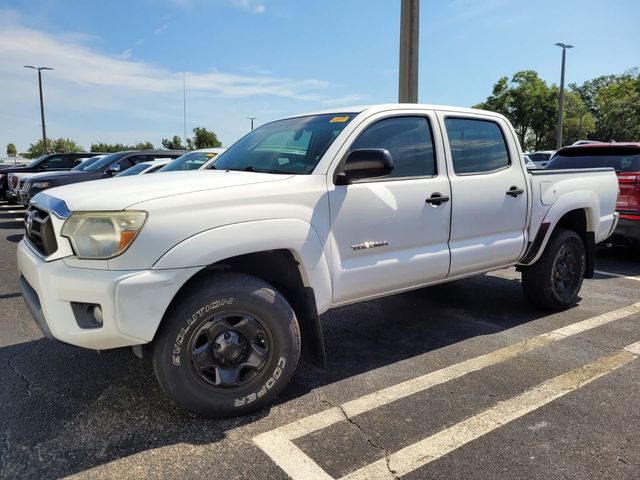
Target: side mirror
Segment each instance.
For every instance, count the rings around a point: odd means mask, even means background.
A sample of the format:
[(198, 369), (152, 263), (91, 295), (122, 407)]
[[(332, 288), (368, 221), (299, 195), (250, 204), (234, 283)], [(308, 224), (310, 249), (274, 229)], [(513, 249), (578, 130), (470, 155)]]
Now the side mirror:
[(335, 181), (336, 185), (347, 185), (357, 180), (368, 178), (382, 177), (390, 174), (394, 167), (393, 158), (388, 150), (380, 148), (374, 148), (370, 149), (359, 149), (351, 151)]
[(121, 168), (119, 164), (118, 165), (117, 163), (112, 165), (107, 168), (105, 173), (108, 175), (112, 176), (117, 174), (121, 172)]

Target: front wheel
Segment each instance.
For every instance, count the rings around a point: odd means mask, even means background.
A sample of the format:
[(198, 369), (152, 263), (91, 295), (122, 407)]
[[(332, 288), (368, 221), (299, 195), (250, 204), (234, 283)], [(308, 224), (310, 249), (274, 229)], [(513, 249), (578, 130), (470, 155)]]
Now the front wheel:
[(553, 310), (565, 310), (575, 303), (583, 281), (586, 267), (586, 258), (584, 244), (576, 232), (564, 229), (557, 229), (553, 233), (540, 259), (534, 264), (522, 270), (522, 283), (525, 294), (532, 304), (538, 307)]
[(199, 415), (210, 417), (226, 417), (246, 414), (271, 402), (286, 385), (295, 371), (300, 353), (300, 335), (297, 320), (293, 310), (285, 298), (269, 284), (253, 276), (234, 273), (227, 273), (202, 278), (190, 288), (186, 297), (172, 306), (166, 317), (153, 347), (153, 365), (156, 376), (163, 389), (178, 406)]

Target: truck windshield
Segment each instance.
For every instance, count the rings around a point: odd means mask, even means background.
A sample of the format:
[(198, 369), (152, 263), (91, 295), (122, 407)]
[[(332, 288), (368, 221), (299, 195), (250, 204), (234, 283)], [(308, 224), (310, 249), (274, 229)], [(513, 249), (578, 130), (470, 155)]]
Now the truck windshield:
[(50, 154), (46, 154), (37, 158), (31, 162), (27, 165), (27, 168), (33, 168), (39, 165), (44, 159), (48, 158)]
[(79, 164), (70, 170), (75, 171), (84, 171), (91, 165), (99, 160), (105, 156), (103, 155), (99, 155), (97, 156), (91, 157), (87, 159), (86, 159)]
[(634, 154), (600, 154), (592, 155), (586, 152), (582, 155), (576, 156), (570, 156), (558, 155), (552, 158), (546, 169), (568, 169), (591, 168), (608, 167), (612, 168), (618, 172), (640, 172), (640, 153)]
[(223, 153), (211, 168), (222, 170), (235, 170), (285, 174), (310, 174), (334, 140), (356, 114), (352, 113), (338, 113), (299, 117), (277, 121), (261, 126), (247, 135)]
[(82, 171), (89, 172), (96, 172), (100, 171), (114, 160), (119, 158), (124, 155), (121, 153), (112, 153), (114, 154), (107, 155), (101, 158), (97, 161), (93, 163)]

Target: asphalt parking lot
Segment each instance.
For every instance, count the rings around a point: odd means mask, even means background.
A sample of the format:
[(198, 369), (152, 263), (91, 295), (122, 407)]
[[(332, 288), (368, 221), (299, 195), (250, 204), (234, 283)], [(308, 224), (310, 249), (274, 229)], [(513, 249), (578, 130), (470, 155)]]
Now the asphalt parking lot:
[(323, 316), (328, 362), (325, 370), (303, 362), (291, 384), (274, 406), (250, 416), (224, 420), (205, 420), (180, 412), (171, 405), (160, 390), (147, 363), (136, 358), (129, 349), (101, 352), (83, 350), (43, 339), (19, 297), (14, 251), (21, 236), (21, 209), (0, 202), (0, 465), (2, 478), (238, 478), (360, 478), (455, 479), (538, 478), (551, 479), (640, 478), (640, 358), (640, 255), (623, 248), (598, 249), (597, 278), (585, 281), (577, 307), (554, 315), (532, 309), (523, 296), (518, 273), (511, 269), (336, 310)]

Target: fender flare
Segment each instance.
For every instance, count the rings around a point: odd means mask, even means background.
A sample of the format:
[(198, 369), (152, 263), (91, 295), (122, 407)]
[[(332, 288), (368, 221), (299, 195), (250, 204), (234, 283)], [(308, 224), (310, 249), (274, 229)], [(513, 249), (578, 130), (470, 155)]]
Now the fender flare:
[(324, 249), (324, 245), (314, 227), (308, 222), (297, 219), (269, 219), (230, 224), (203, 231), (181, 241), (161, 256), (151, 268), (156, 269), (169, 269), (199, 267), (203, 268), (231, 257), (264, 251), (285, 249), (291, 251), (298, 263), (304, 285), (313, 289), (316, 299), (317, 312), (322, 313), (330, 308), (332, 300), (332, 285), (329, 264)]
[(519, 265), (524, 266), (534, 264), (540, 257), (544, 251), (549, 240), (558, 223), (563, 216), (568, 213), (575, 210), (584, 210), (586, 218), (586, 231), (595, 233), (600, 219), (600, 209), (598, 197), (593, 191), (585, 190), (578, 190), (566, 194), (560, 197), (550, 208), (545, 215), (538, 229), (536, 236), (524, 256)]

